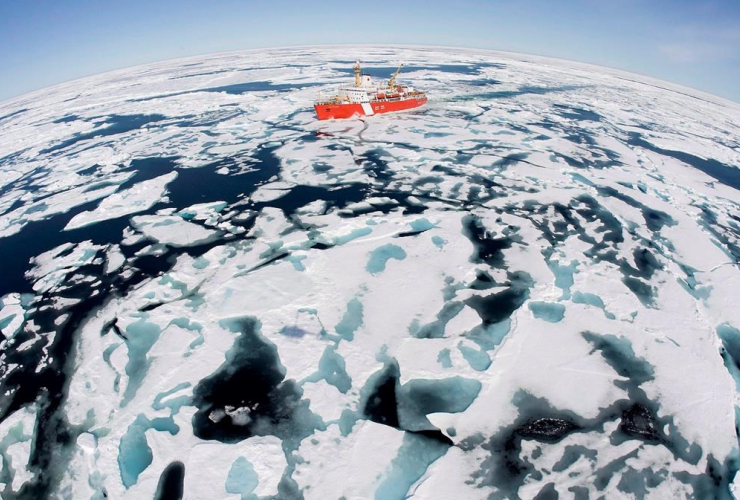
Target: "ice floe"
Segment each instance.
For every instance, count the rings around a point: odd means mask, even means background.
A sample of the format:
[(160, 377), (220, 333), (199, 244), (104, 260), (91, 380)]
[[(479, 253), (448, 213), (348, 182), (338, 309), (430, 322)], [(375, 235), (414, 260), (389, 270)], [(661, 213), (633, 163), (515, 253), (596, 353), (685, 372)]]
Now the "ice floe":
[[(706, 94), (623, 72), (531, 56), (444, 48), (301, 47), (200, 57), (147, 65), (88, 78), (0, 103), (0, 333), (0, 486), (3, 498), (70, 496), (74, 498), (220, 498), (353, 499), (653, 498), (680, 497), (732, 498), (738, 478), (740, 278), (740, 106)], [(404, 59), (404, 79), (428, 91), (430, 103), (412, 112), (319, 123), (310, 106), (318, 89), (347, 81), (349, 64), (359, 58), (373, 75)]]

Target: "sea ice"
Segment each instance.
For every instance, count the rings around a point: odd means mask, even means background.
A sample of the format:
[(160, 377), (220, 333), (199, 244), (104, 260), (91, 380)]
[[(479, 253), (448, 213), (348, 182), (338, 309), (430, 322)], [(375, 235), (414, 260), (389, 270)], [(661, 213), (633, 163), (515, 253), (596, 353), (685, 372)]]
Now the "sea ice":
[(113, 194), (105, 198), (95, 210), (80, 213), (71, 219), (64, 230), (70, 230), (82, 227), (102, 221), (112, 219), (147, 210), (159, 201), (166, 194), (166, 186), (177, 177), (177, 173), (173, 172), (159, 177), (138, 183), (127, 190)]
[[(0, 284), (0, 448), (2, 496), (12, 498), (25, 484), (44, 497), (163, 499), (168, 485), (182, 498), (413, 498), (477, 500), (497, 498), (695, 497), (730, 498), (737, 469), (737, 425), (740, 229), (738, 222), (738, 105), (663, 82), (602, 68), (536, 57), (462, 49), (345, 47), (288, 49), (224, 54), (146, 65), (61, 85), (0, 104), (0, 261), (5, 263)], [(414, 111), (319, 123), (310, 107), (319, 85), (346, 83), (348, 51), (372, 72), (386, 75), (392, 58), (409, 62), (401, 77), (429, 92), (430, 103)]]

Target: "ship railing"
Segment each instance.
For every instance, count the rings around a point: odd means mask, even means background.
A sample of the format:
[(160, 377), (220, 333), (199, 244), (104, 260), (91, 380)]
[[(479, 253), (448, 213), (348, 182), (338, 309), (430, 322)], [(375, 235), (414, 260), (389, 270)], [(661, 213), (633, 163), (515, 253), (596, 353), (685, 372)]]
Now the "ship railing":
[[(405, 100), (399, 97), (395, 97), (397, 98), (388, 98), (376, 99), (371, 102), (394, 102), (403, 100)], [(418, 93), (420, 94), (408, 94), (409, 97), (416, 98), (421, 98), (426, 96), (422, 93)]]
[[(346, 97), (336, 98), (338, 97), (334, 97), (329, 99), (321, 100), (314, 102), (319, 105), (332, 105), (352, 103), (350, 99)], [(390, 98), (381, 98), (375, 99), (369, 102), (395, 102), (405, 100), (404, 98), (398, 97), (394, 97)], [(426, 94), (423, 92), (406, 93), (406, 97), (411, 98), (415, 98), (417, 99), (426, 97)]]

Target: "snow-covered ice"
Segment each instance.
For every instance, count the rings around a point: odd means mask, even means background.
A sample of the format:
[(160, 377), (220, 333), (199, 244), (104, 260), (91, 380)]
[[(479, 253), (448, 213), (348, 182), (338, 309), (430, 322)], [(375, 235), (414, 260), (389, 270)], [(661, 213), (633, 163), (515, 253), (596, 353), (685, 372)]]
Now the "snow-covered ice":
[[(324, 47), (231, 53), (151, 64), (86, 78), (0, 103), (0, 497), (313, 499), (708, 498), (731, 499), (737, 492), (740, 365), (740, 105), (664, 82), (583, 64), (495, 52), (434, 48)], [(398, 60), (407, 64), (400, 78), (429, 92), (429, 104), (410, 112), (319, 123), (310, 107), (317, 91), (347, 81), (354, 60), (388, 75)]]
[(104, 220), (116, 218), (139, 212), (145, 211), (157, 203), (166, 192), (166, 187), (177, 175), (176, 171), (153, 179), (136, 184), (131, 188), (125, 191), (112, 194), (103, 200), (95, 210), (76, 214), (64, 229), (69, 230), (78, 228)]

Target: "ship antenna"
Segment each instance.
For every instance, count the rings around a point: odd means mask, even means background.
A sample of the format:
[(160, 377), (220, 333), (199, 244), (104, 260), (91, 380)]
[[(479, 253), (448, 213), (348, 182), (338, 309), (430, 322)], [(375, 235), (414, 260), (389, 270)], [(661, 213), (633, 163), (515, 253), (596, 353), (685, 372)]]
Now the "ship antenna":
[(402, 61), (399, 65), (398, 69), (394, 72), (388, 81), (388, 88), (390, 89), (394, 88), (395, 84), (395, 81), (400, 72), (402, 67), (403, 67), (403, 63)]
[(354, 72), (355, 76), (355, 85), (356, 87), (360, 87), (360, 77), (361, 67), (359, 61), (356, 61), (354, 66), (353, 67)]

